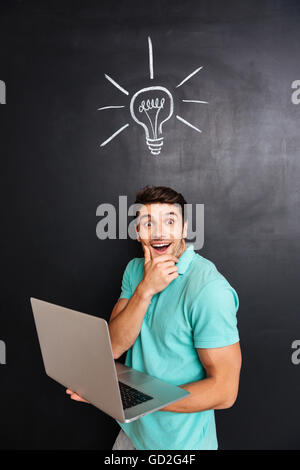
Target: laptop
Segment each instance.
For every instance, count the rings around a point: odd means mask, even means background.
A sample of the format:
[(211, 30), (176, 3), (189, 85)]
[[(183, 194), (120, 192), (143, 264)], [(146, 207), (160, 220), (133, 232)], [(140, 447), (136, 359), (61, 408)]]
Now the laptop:
[(31, 297), (30, 299), (46, 374), (54, 380), (75, 392), (96, 407), (122, 423), (130, 422), (156, 411), (189, 395), (189, 392), (181, 388), (126, 366), (120, 362), (114, 361), (108, 325), (105, 319), (73, 310)]

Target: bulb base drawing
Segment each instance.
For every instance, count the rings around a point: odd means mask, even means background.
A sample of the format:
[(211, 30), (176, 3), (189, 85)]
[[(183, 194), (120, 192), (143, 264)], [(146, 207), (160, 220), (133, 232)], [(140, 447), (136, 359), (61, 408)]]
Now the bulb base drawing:
[(159, 155), (161, 151), (163, 144), (163, 142), (164, 138), (162, 137), (157, 139), (152, 139), (146, 138), (146, 142), (151, 154), (155, 155)]

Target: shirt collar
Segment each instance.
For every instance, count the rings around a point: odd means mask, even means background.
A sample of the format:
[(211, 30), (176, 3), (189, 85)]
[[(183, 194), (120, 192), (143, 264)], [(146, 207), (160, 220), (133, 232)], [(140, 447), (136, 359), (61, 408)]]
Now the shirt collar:
[(178, 274), (184, 274), (188, 267), (191, 261), (195, 254), (194, 249), (194, 245), (192, 244), (188, 244), (187, 242), (187, 247), (183, 254), (181, 255), (177, 264), (176, 264), (178, 268)]

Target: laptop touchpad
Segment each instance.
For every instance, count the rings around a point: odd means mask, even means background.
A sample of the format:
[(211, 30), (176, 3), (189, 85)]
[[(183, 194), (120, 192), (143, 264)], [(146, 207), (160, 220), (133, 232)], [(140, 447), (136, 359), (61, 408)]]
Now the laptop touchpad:
[(154, 379), (150, 376), (147, 376), (135, 371), (127, 371), (123, 373), (118, 375), (118, 379), (122, 382), (122, 380), (125, 380), (129, 382), (134, 385), (141, 385)]

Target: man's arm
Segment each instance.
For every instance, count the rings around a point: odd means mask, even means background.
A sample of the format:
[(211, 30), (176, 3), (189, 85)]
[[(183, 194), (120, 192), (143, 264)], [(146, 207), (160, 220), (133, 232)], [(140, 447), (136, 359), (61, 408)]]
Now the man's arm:
[(108, 324), (114, 359), (117, 359), (133, 345), (140, 332), (143, 320), (151, 300), (152, 296), (146, 293), (143, 288), (143, 285), (140, 283), (133, 294), (130, 299), (120, 299), (115, 306), (113, 310)]
[(182, 385), (180, 387), (190, 392), (189, 396), (163, 408), (159, 411), (167, 411), (183, 413), (187, 413), (198, 412), (211, 409), (223, 409), (231, 407), (235, 402), (238, 392), (240, 372), (242, 359), (241, 356), (240, 343), (238, 342), (229, 346), (217, 348), (197, 348), (197, 352), (200, 360), (206, 372), (206, 378), (202, 380)]
[(134, 344), (140, 332), (144, 317), (154, 294), (163, 290), (174, 279), (178, 276), (178, 270), (174, 262), (178, 262), (178, 258), (171, 255), (164, 255), (159, 258), (152, 260), (149, 248), (144, 246), (144, 277), (123, 309), (119, 304), (122, 299), (119, 300), (113, 311), (108, 324), (114, 359), (117, 359)]

